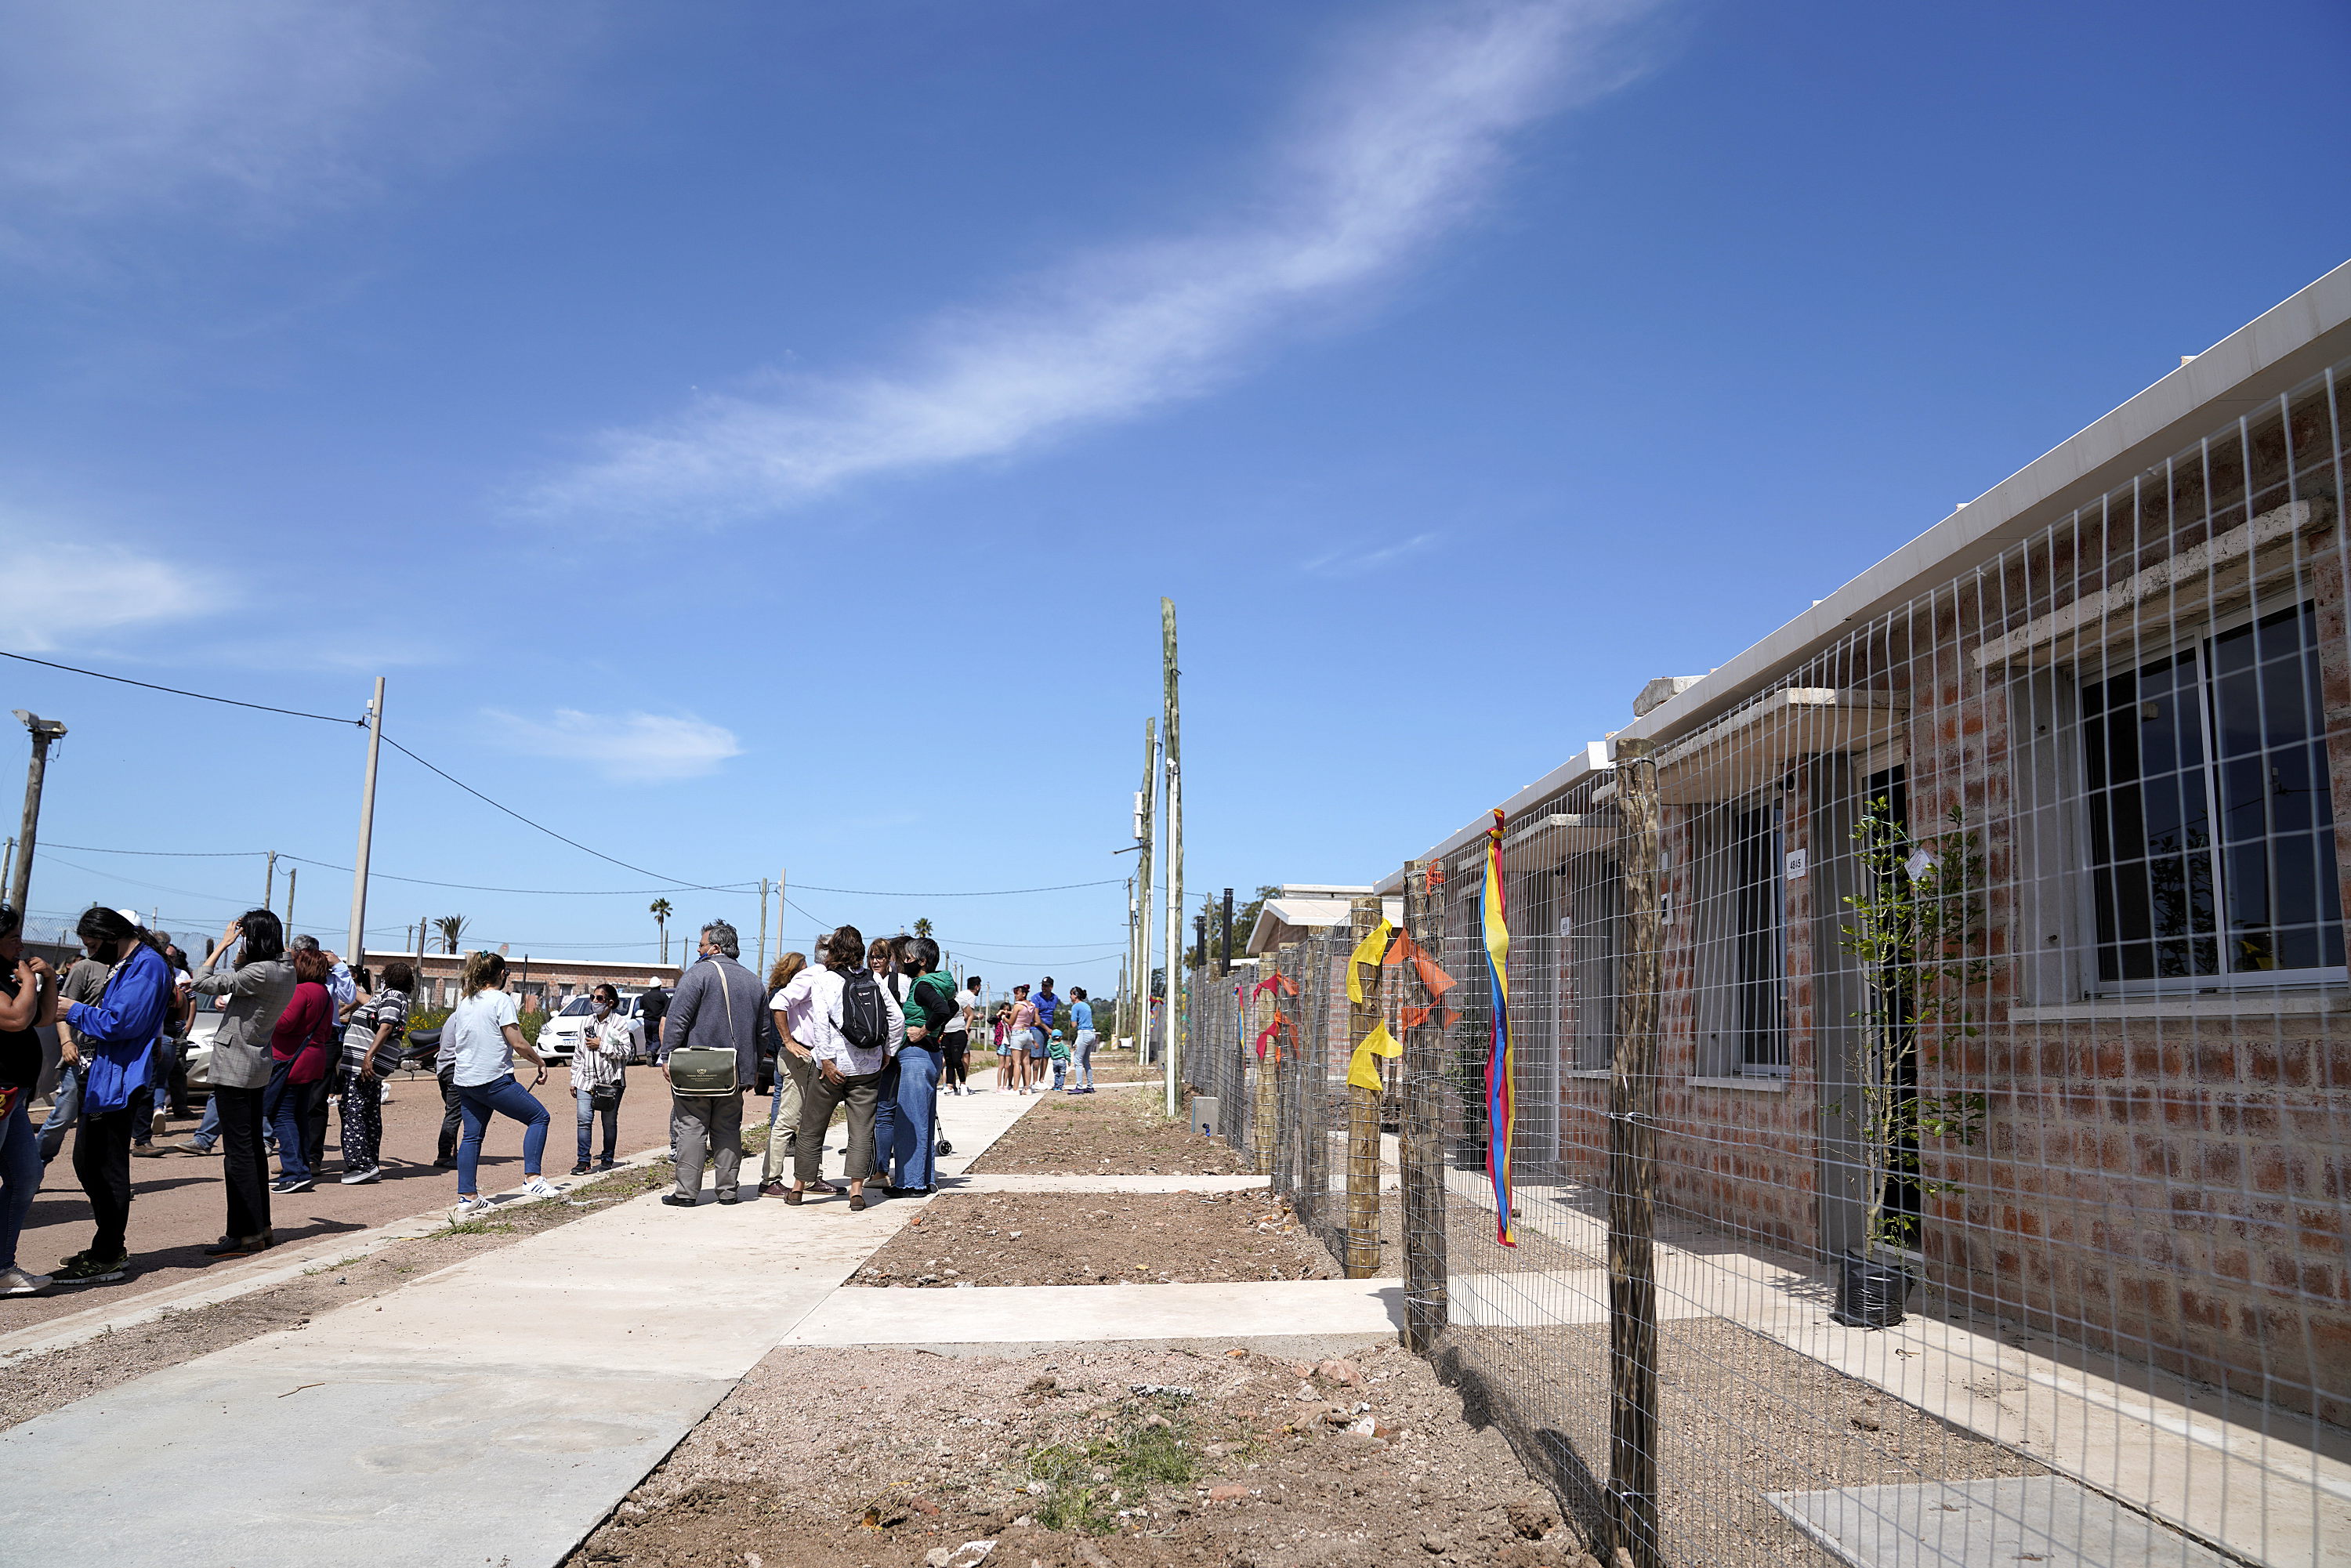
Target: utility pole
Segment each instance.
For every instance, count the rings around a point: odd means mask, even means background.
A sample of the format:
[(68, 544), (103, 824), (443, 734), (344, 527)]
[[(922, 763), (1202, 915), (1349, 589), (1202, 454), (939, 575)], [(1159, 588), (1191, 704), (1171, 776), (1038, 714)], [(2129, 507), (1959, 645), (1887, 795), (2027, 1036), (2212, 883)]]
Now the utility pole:
[(428, 917), (420, 916), (417, 925), (417, 939), (415, 970), (417, 996), (412, 998), (413, 1006), (430, 1006), (430, 996), (424, 978), (424, 962), (428, 939)]
[(1122, 960), (1119, 993), (1126, 1019), (1134, 1030), (1137, 1041), (1141, 1040), (1140, 1012), (1136, 1010), (1137, 998), (1134, 964), (1136, 953), (1136, 924), (1137, 907), (1134, 878), (1131, 875), (1125, 883), (1127, 937), (1126, 946)]
[(14, 713), (30, 733), (32, 749), (16, 860), (11, 869), (8, 902), (22, 921), (26, 911), (31, 870), (37, 840), (37, 822), (49, 746), (65, 736), (68, 728), (60, 720), (46, 719), (20, 708)]
[(298, 866), (289, 868), (287, 903), (284, 918), (286, 933), (289, 939), (294, 935), (293, 919)]
[(16, 842), (16, 837), (10, 836), (5, 840), (5, 852), (0, 854), (0, 891), (11, 886), (11, 876)]
[(354, 870), (346, 961), (357, 967), (364, 958), (363, 936), (368, 891), (373, 810), (375, 801), (386, 679), (378, 676), (367, 711), (369, 737)]
[(267, 853), (265, 891), (264, 911), (274, 909), (275, 883), (275, 867), (278, 852), (271, 849)]
[(1134, 1022), (1139, 1065), (1151, 1060), (1150, 1001), (1152, 967), (1152, 910), (1155, 802), (1159, 761), (1156, 719), (1145, 719), (1145, 750), (1142, 786), (1136, 795), (1135, 833), (1140, 846), (1136, 876), (1139, 899), (1136, 908), (1134, 971), (1140, 1001)]
[(1222, 945), (1219, 974), (1228, 977), (1232, 969), (1232, 956), (1234, 914), (1234, 889), (1228, 887), (1223, 890), (1222, 907)]
[(1179, 1113), (1180, 1054), (1178, 1028), (1183, 883), (1179, 710), (1176, 616), (1172, 599), (1162, 597), (1164, 707), (1162, 726), (1165, 814), (1164, 832), (1166, 895), (1165, 941), (1166, 997), (1163, 1008), (1165, 1074), (1165, 1114), (1172, 1119)]
[(758, 967), (757, 972), (763, 980), (768, 969), (766, 956), (767, 946), (769, 883), (767, 878), (760, 879), (760, 892), (761, 903), (759, 915), (758, 956)]

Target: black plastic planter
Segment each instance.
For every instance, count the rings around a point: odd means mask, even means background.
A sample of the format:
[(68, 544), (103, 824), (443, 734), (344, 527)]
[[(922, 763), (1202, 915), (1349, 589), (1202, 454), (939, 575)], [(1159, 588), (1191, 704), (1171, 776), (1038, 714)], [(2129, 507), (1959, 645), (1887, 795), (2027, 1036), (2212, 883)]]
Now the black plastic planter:
[(1831, 1320), (1844, 1326), (1881, 1329), (1896, 1325), (1905, 1319), (1905, 1302), (1912, 1283), (1908, 1270), (1896, 1264), (1870, 1261), (1849, 1250), (1838, 1260), (1837, 1300)]

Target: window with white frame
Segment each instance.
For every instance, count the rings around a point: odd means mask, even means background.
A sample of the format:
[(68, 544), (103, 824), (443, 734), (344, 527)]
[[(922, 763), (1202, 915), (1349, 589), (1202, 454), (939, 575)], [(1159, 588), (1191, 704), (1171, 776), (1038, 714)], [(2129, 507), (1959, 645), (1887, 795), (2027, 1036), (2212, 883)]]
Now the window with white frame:
[(2321, 694), (2317, 607), (2308, 602), (2222, 627), (2125, 671), (2082, 682), (2082, 748), (2098, 982), (2106, 988), (2194, 988), (2241, 982), (2337, 978), (2344, 973), (2344, 941)]

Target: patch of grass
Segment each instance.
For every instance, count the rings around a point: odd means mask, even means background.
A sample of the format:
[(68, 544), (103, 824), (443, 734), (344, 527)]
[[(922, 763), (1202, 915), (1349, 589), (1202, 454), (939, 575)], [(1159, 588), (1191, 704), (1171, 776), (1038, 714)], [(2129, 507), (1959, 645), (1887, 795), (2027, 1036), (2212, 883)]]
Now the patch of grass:
[(1057, 1443), (1037, 1449), (1029, 1458), (1029, 1475), (1051, 1489), (1043, 1502), (1032, 1511), (1038, 1523), (1046, 1529), (1103, 1536), (1120, 1528), (1113, 1511), (1122, 1503), (1141, 1505), (1152, 1487), (1188, 1486), (1198, 1471), (1179, 1398), (1156, 1396), (1122, 1406), (1115, 1433), (1086, 1443)]
[(303, 1271), (306, 1278), (348, 1269), (365, 1260), (364, 1255), (354, 1255)]
[(450, 1222), (444, 1228), (431, 1233), (427, 1239), (501, 1233), (510, 1233), (514, 1228), (511, 1225), (492, 1222), (483, 1218)]

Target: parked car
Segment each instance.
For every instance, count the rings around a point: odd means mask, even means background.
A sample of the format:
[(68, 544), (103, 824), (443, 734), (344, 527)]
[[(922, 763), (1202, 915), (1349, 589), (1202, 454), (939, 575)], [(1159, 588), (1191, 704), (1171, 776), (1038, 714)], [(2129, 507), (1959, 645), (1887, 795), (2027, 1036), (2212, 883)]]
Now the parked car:
[[(594, 1009), (591, 998), (584, 994), (569, 999), (541, 1026), (536, 1044), (540, 1054), (550, 1061), (568, 1061), (585, 1033)], [(631, 1061), (648, 1061), (643, 1018), (643, 991), (623, 992), (620, 1008), (631, 1025)]]

